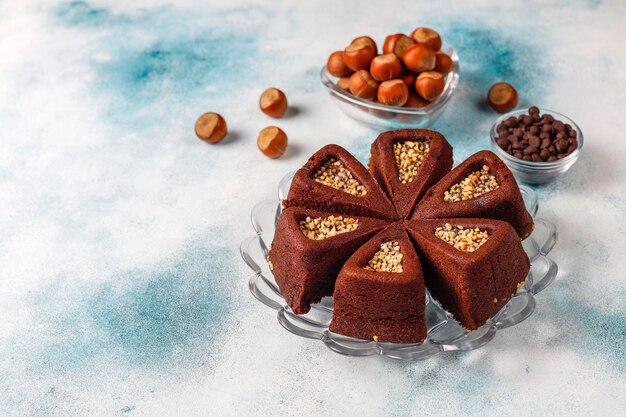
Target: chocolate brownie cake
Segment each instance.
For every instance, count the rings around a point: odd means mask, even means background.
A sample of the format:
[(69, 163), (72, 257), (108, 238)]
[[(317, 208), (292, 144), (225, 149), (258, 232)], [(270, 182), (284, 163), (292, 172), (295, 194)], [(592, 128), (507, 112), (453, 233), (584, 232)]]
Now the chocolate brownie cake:
[(466, 328), (472, 330), (482, 325), (507, 303), (527, 276), (530, 264), (519, 239), (531, 233), (533, 224), (511, 172), (497, 156), (487, 151), (478, 152), (451, 171), (452, 149), (443, 136), (436, 132), (417, 129), (382, 133), (371, 147), (370, 172), (344, 149), (337, 145), (328, 145), (316, 152), (295, 175), (281, 215), (278, 221), (268, 260), (282, 295), (296, 315), (310, 311), (310, 305), (334, 293), (334, 312), (330, 330), (337, 333), (382, 342), (419, 343), (426, 337), (424, 283), (434, 297)]
[(353, 254), (348, 260), (337, 277), (334, 294), (334, 309), (329, 331), (366, 340), (375, 340), (381, 342), (410, 343), (421, 343), (426, 337), (427, 332), (425, 320), (425, 289), (421, 266), (412, 244), (402, 224), (395, 223), (379, 233)]
[(294, 207), (283, 210), (277, 224), (275, 235), (269, 255), (269, 264), (282, 294), (289, 305), (296, 314), (303, 314), (309, 311), (311, 303), (319, 302), (322, 297), (332, 295), (337, 275), (347, 259), (362, 245), (388, 224), (384, 221), (376, 219), (336, 213), (325, 213), (303, 208)]
[(381, 133), (371, 146), (371, 156), (369, 167), (371, 173), (393, 202), (400, 218), (407, 218), (417, 202), (428, 189), (451, 170), (453, 161), (452, 156), (452, 148), (441, 133), (426, 129), (405, 129)]
[(398, 219), (395, 208), (380, 187), (361, 163), (342, 147), (331, 144), (324, 147), (314, 154), (302, 168), (295, 173), (287, 199), (283, 203), (284, 207), (305, 207), (317, 210), (325, 211), (329, 210), (352, 215), (373, 217), (392, 221)]
[(530, 267), (530, 262), (515, 231), (510, 224), (502, 221), (486, 219), (456, 219), (443, 219), (411, 221), (407, 223), (408, 232), (415, 243), (423, 266), (426, 285), (431, 295), (467, 329), (475, 330), (496, 314), (517, 291), (521, 283), (526, 280)]
[(460, 218), (467, 218), (471, 217), (496, 219), (509, 222), (521, 238), (527, 237), (532, 231), (534, 226), (532, 218), (526, 209), (518, 186), (512, 174), (508, 168), (496, 155), (489, 151), (480, 151), (471, 156), (445, 176), (430, 189), (426, 193), (413, 212), (411, 219)]

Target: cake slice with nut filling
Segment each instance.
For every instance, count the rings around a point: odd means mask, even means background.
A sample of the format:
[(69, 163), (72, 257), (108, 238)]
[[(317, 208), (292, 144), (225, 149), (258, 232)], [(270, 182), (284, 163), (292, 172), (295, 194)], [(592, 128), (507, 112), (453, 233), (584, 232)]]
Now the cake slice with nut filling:
[(508, 168), (496, 155), (489, 151), (480, 151), (470, 157), (443, 177), (438, 183), (428, 190), (413, 212), (411, 219), (462, 218), (486, 218), (506, 221), (510, 223), (521, 238), (527, 237), (532, 231), (534, 226), (532, 218), (526, 208), (518, 186), (512, 174)]
[(393, 221), (397, 219), (395, 208), (380, 187), (361, 163), (342, 147), (334, 144), (325, 146), (315, 153), (302, 168), (297, 171), (292, 181), (287, 199), (283, 203), (284, 207), (304, 207), (316, 210), (337, 212), (359, 216), (366, 216)]
[(381, 133), (372, 145), (369, 166), (370, 171), (374, 177), (393, 202), (400, 218), (407, 218), (417, 202), (429, 188), (451, 170), (453, 161), (452, 156), (452, 148), (446, 140), (444, 136), (435, 131), (424, 129), (406, 129)]
[(320, 301), (322, 297), (332, 295), (337, 275), (347, 259), (364, 243), (387, 225), (385, 221), (364, 217), (335, 213), (321, 212), (303, 208), (293, 207), (284, 210), (278, 221), (274, 238), (269, 254), (269, 264), (282, 295), (293, 311), (297, 314), (303, 314), (309, 311), (311, 304)]
[(350, 257), (339, 274), (334, 291), (334, 309), (329, 331), (366, 340), (375, 340), (381, 342), (408, 343), (420, 343), (426, 338), (427, 332), (425, 317), (425, 287), (420, 263), (409, 237), (401, 223), (396, 223), (382, 231), (369, 241)]
[(527, 277), (530, 267), (530, 262), (515, 231), (509, 223), (491, 219), (438, 219), (434, 220), (414, 220), (407, 223), (407, 229), (416, 246), (422, 264), (425, 282), (430, 294), (468, 330), (475, 330), (496, 314), (510, 300)]

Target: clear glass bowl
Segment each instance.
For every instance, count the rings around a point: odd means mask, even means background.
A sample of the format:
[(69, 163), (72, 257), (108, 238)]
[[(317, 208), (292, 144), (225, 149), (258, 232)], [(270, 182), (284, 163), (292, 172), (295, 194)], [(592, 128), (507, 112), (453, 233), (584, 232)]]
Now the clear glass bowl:
[(446, 85), (442, 94), (428, 105), (422, 108), (409, 108), (384, 105), (356, 97), (336, 85), (337, 78), (332, 76), (324, 65), (321, 71), (321, 81), (328, 88), (331, 97), (343, 112), (354, 119), (377, 129), (400, 128), (425, 128), (431, 126), (442, 114), (450, 100), (459, 83), (459, 59), (452, 47), (444, 44), (440, 50), (450, 56), (454, 64), (453, 69), (446, 77)]
[(584, 138), (582, 132), (577, 124), (566, 116), (551, 110), (544, 109), (540, 109), (540, 114), (550, 114), (557, 120), (561, 121), (566, 124), (570, 124), (577, 133), (578, 148), (569, 155), (557, 161), (545, 162), (538, 162), (526, 161), (515, 157), (509, 154), (501, 148), (496, 142), (498, 136), (497, 129), (498, 125), (510, 117), (517, 117), (524, 114), (529, 114), (527, 109), (513, 111), (500, 116), (492, 127), (490, 132), (492, 147), (494, 151), (506, 164), (517, 179), (523, 182), (531, 184), (541, 184), (549, 182), (555, 179), (556, 177), (570, 169), (577, 161), (584, 143)]
[[(287, 194), (294, 172), (284, 177), (279, 186), (279, 199), (263, 201), (256, 204), (252, 211), (252, 222), (256, 235), (246, 239), (241, 243), (240, 252), (244, 261), (253, 272), (249, 282), (249, 288), (254, 297), (267, 306), (277, 311), (278, 322), (286, 329), (297, 336), (320, 340), (333, 351), (350, 356), (361, 356), (380, 355), (394, 359), (409, 360), (424, 359), (446, 351), (464, 351), (476, 349), (492, 340), (497, 331), (520, 323), (532, 314), (536, 306), (535, 295), (544, 289), (555, 279), (558, 269), (557, 264), (546, 256), (555, 245), (558, 233), (555, 226), (548, 221), (535, 218), (535, 228), (532, 234), (523, 241), (523, 246), (532, 263), (527, 282), (509, 302), (496, 315), (475, 331), (467, 331), (427, 293), (426, 302), (427, 339), (423, 343), (412, 344), (381, 343), (370, 340), (361, 340), (333, 333), (328, 330), (333, 310), (332, 297), (325, 297), (321, 303), (312, 305), (310, 312), (304, 315), (294, 315), (282, 296), (267, 263), (268, 249), (274, 235), (276, 222), (281, 211), (281, 201)], [(520, 187), (527, 208), (534, 218), (537, 211), (537, 196), (530, 188)]]

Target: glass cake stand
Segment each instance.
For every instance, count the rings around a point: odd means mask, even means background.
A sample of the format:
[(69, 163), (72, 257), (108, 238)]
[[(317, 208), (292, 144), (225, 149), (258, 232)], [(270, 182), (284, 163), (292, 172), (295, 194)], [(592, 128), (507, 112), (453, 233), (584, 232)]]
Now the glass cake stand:
[(555, 225), (544, 219), (536, 217), (538, 207), (536, 195), (532, 189), (520, 186), (525, 205), (534, 219), (535, 228), (531, 235), (522, 242), (531, 263), (527, 281), (507, 304), (493, 317), (476, 331), (467, 331), (426, 292), (426, 319), (428, 331), (427, 340), (418, 344), (381, 343), (370, 340), (357, 339), (333, 333), (328, 330), (333, 310), (333, 297), (325, 297), (319, 304), (314, 304), (306, 315), (295, 315), (283, 298), (268, 265), (267, 258), (270, 244), (274, 235), (276, 222), (281, 212), (281, 200), (285, 198), (295, 171), (284, 176), (279, 185), (278, 199), (262, 201), (254, 206), (251, 216), (255, 235), (244, 240), (240, 247), (241, 257), (254, 273), (249, 280), (249, 288), (254, 297), (267, 306), (276, 310), (279, 323), (286, 329), (297, 336), (320, 340), (333, 351), (350, 356), (380, 355), (399, 360), (415, 360), (424, 359), (443, 352), (472, 350), (480, 347), (492, 340), (497, 331), (520, 323), (532, 314), (536, 306), (535, 295), (544, 289), (555, 279), (558, 269), (556, 263), (546, 256), (555, 245), (558, 235)]

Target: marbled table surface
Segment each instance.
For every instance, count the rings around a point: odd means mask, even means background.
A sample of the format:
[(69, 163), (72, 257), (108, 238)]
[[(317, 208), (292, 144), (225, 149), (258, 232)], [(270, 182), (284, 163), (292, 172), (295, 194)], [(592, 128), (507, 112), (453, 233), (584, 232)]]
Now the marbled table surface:
[[(271, 2), (215, 1), (0, 1), (0, 416), (244, 416), (321, 415), (626, 416), (626, 121), (626, 3), (617, 0), (436, 2), (416, 1)], [(365, 162), (376, 132), (341, 115), (321, 86), (318, 73), (328, 54), (358, 35), (369, 34), (381, 42), (388, 33), (411, 31), (416, 26), (433, 26), (459, 51), (462, 82), (446, 113), (434, 126), (453, 144), (457, 161), (489, 145), (488, 131), (496, 116), (482, 101), (489, 84), (506, 79), (519, 88), (522, 106), (534, 104), (564, 113), (579, 123), (587, 141), (575, 168), (551, 184), (538, 187), (540, 215), (557, 223), (561, 237), (551, 256), (561, 267), (555, 283), (539, 295), (535, 315), (517, 326), (500, 332), (488, 346), (468, 353), (450, 353), (420, 362), (398, 362), (379, 357), (351, 358), (335, 354), (319, 342), (296, 337), (277, 325), (275, 313), (252, 298), (247, 289), (250, 272), (240, 259), (237, 245), (252, 232), (248, 214), (257, 201), (275, 197), (277, 182), (325, 143), (340, 143)], [(194, 137), (193, 125), (200, 113), (213, 110), (223, 114), (232, 130), (228, 139), (215, 147)], [(270, 161), (256, 149), (256, 134), (270, 123), (279, 125), (289, 134), (290, 146), (284, 158)], [(284, 89), (294, 110), (289, 117), (275, 122), (257, 111), (259, 93), (270, 85)]]

